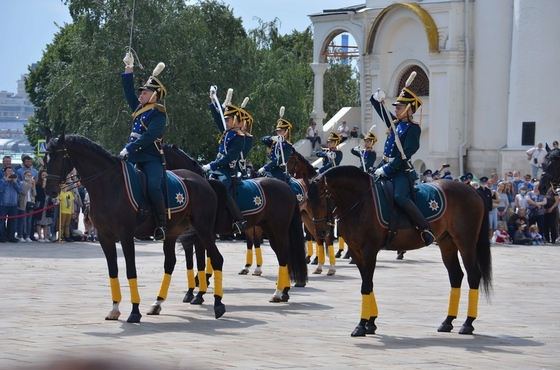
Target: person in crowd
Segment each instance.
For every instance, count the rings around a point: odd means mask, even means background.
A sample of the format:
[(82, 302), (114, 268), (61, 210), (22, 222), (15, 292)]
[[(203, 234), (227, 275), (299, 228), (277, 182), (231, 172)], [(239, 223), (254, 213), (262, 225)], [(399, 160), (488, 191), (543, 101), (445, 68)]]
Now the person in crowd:
[(520, 224), (517, 224), (517, 229), (514, 234), (513, 237), (513, 244), (520, 245), (530, 245), (532, 241), (531, 237), (526, 235), (525, 228), (526, 230), (526, 224), (522, 223), (518, 223)]
[(344, 154), (337, 148), (341, 141), (341, 136), (335, 132), (331, 132), (327, 139), (327, 148), (316, 152), (316, 157), (321, 157), (323, 162), (321, 167), (318, 171), (319, 173), (323, 173), (330, 168), (338, 166), (342, 160)]
[(432, 179), (433, 181), (441, 179), (440, 178), (441, 174), (439, 170), (437, 170), (432, 173)]
[[(422, 213), (410, 198), (411, 187), (410, 180), (415, 181), (418, 177), (415, 171), (409, 171), (408, 165), (412, 161), (412, 157), (420, 147), (420, 140), (421, 128), (419, 123), (413, 120), (413, 114), (421, 107), (422, 102), (412, 90), (404, 87), (393, 105), (395, 106), (395, 114), (389, 117), (384, 104), (385, 94), (381, 89), (372, 96), (370, 101), (376, 111), (388, 128), (388, 134), (383, 152), (384, 156), (374, 173), (377, 176), (383, 176), (392, 180), (394, 185), (394, 200), (408, 215), (412, 222), (420, 230), (421, 236), (426, 246), (432, 244), (435, 237), (429, 224)], [(400, 141), (404, 154), (399, 150), (396, 140)]]
[(4, 168), (8, 167), (12, 167), (12, 160), (11, 156), (7, 155), (5, 155), (2, 160), (2, 164), (0, 168), (1, 168), (2, 172), (4, 172)]
[(433, 181), (433, 175), (432, 170), (428, 169), (427, 170), (423, 172), (423, 176), (424, 180), (423, 179), (422, 183), (428, 183)]
[(505, 223), (501, 221), (498, 224), (498, 229), (494, 231), (493, 239), (494, 243), (499, 244), (510, 244), (512, 243), (509, 235), (505, 229)]
[(527, 209), (527, 202), (525, 197), (527, 193), (527, 189), (525, 185), (521, 185), (519, 188), (519, 192), (515, 197), (515, 209), (517, 210), (522, 208), (523, 209)]
[(24, 176), (24, 172), (28, 170), (32, 173), (32, 177), (37, 180), (38, 172), (33, 166), (33, 163), (32, 158), (28, 155), (24, 155), (22, 158), (22, 163), (21, 167), (16, 171), (16, 173), (21, 182), (22, 181)]
[(338, 134), (341, 138), (341, 143), (345, 141), (350, 137), (350, 133), (351, 131), (349, 127), (347, 126), (347, 122), (345, 121), (343, 121), (341, 125), (338, 127), (337, 132)]
[(514, 196), (518, 194), (519, 188), (524, 182), (520, 175), (520, 171), (516, 170), (513, 171), (512, 190)]
[(469, 186), (473, 178), (473, 175), (471, 173), (467, 173), (465, 174), (464, 174), (459, 178), (461, 182), (467, 184)]
[(553, 148), (551, 149), (557, 149), (559, 148), (559, 144), (558, 141), (554, 140), (556, 141), (553, 141), (552, 146), (553, 144)]
[[(492, 192), (488, 185), (488, 178), (484, 176), (479, 179), (480, 185), (476, 190), (484, 201), (485, 209), (488, 213), (490, 218), (489, 231), (489, 238), (492, 238), (494, 227), (492, 223), (492, 206), (493, 202), (492, 197)], [(497, 225), (497, 220), (496, 223)]]
[(497, 173), (492, 173), (490, 178), (489, 181), (489, 185), (491, 182), (491, 186), (490, 186), (493, 191), (495, 191), (497, 190), (498, 182), (499, 182), (498, 175)]
[(261, 142), (268, 147), (268, 157), (269, 161), (257, 171), (260, 176), (268, 175), (271, 177), (284, 181), (289, 181), (289, 175), (287, 171), (286, 164), (292, 152), (292, 145), (290, 141), (290, 135), (292, 127), (291, 123), (282, 117), (280, 117), (277, 122), (276, 130), (277, 136), (266, 136), (261, 138)]
[(35, 185), (36, 193), (36, 210), (43, 210), (43, 211), (34, 215), (33, 219), (35, 223), (38, 237), (38, 242), (50, 242), (51, 240), (50, 227), (53, 221), (54, 210), (45, 208), (52, 204), (51, 198), (46, 195), (44, 189), (46, 185), (46, 177), (47, 173), (46, 170), (40, 170), (38, 174), (38, 179)]
[(507, 218), (514, 212), (515, 202), (515, 196), (513, 193), (513, 186), (511, 182), (506, 180), (507, 181), (504, 181), (505, 185), (504, 192), (507, 195), (508, 199), (508, 206), (509, 204)]
[(528, 192), (532, 190), (533, 190), (534, 185), (533, 184), (533, 179), (530, 174), (525, 174), (524, 176), (524, 180), (523, 185), (525, 185), (527, 189)]
[(36, 240), (34, 236), (33, 217), (32, 213), (35, 209), (36, 189), (35, 184), (35, 180), (30, 170), (25, 170), (23, 174), (23, 181), (21, 181), (23, 191), (18, 196), (18, 213), (19, 217), (17, 223), (17, 231), (19, 239), (19, 242), (32, 242)]
[(526, 212), (525, 208), (519, 208), (516, 213), (513, 214), (509, 219), (507, 223), (508, 229), (508, 233), (513, 240), (513, 238), (514, 234), (520, 224), (522, 224), (527, 225), (529, 221), (527, 217), (526, 216)]
[(507, 222), (509, 211), (509, 198), (505, 192), (505, 188), (506, 184), (503, 180), (502, 182), (498, 183), (496, 193), (498, 197), (499, 201), (497, 205), (497, 214), (498, 222)]
[(61, 191), (57, 198), (60, 208), (60, 225), (61, 232), (60, 239), (68, 242), (72, 242), (70, 231), (70, 226), (72, 215), (74, 212), (74, 195), (70, 188), (70, 184), (61, 185)]
[(544, 216), (544, 229), (542, 229), (542, 234), (546, 243), (555, 244), (558, 237), (558, 208), (560, 196), (556, 193), (551, 192), (545, 197), (547, 202), (544, 208), (545, 211)]
[(364, 138), (364, 150), (357, 146), (351, 149), (351, 153), (356, 156), (360, 157), (360, 168), (365, 172), (369, 173), (373, 173), (374, 167), (375, 169), (376, 153), (373, 148), (377, 140), (377, 136), (372, 132), (370, 130)]
[(353, 138), (358, 138), (359, 136), (359, 128), (356, 124), (350, 132), (350, 137)]
[(543, 237), (539, 232), (538, 225), (534, 224), (529, 227), (529, 232), (531, 239), (533, 245), (545, 245)]
[(320, 146), (321, 142), (321, 138), (318, 131), (316, 126), (316, 122), (312, 122), (310, 126), (308, 128), (306, 132), (306, 138), (311, 142), (312, 148), (312, 152), (311, 150), (312, 156), (315, 152), (315, 149), (317, 142)]
[(545, 211), (544, 207), (547, 202), (545, 196), (540, 193), (538, 187), (539, 183), (538, 181), (533, 184), (534, 188), (527, 193), (526, 197), (528, 209), (528, 213), (529, 225), (537, 223), (539, 230), (544, 230), (544, 217)]
[(165, 170), (162, 165), (162, 151), (161, 144), (167, 123), (167, 117), (165, 105), (160, 103), (167, 95), (167, 90), (157, 77), (166, 65), (159, 63), (145, 84), (139, 88), (141, 94), (137, 95), (134, 85), (134, 58), (130, 50), (124, 56), (125, 69), (122, 75), (122, 85), (126, 101), (133, 113), (132, 127), (128, 142), (118, 155), (122, 158), (126, 158), (146, 173), (147, 181), (147, 190), (155, 217), (157, 226), (154, 232), (154, 240), (165, 240), (167, 212), (161, 187)]
[(532, 178), (537, 178), (539, 169), (542, 168), (542, 164), (544, 160), (547, 153), (543, 147), (543, 143), (538, 143), (537, 146), (530, 149), (526, 151), (526, 153), (531, 164), (532, 170)]
[(3, 175), (0, 179), (0, 242), (6, 242), (6, 238), (9, 242), (16, 243), (19, 241), (15, 236), (16, 230), (16, 224), (13, 217), (17, 215), (18, 211), (18, 194), (23, 193), (23, 187), (20, 180), (11, 167), (5, 167)]

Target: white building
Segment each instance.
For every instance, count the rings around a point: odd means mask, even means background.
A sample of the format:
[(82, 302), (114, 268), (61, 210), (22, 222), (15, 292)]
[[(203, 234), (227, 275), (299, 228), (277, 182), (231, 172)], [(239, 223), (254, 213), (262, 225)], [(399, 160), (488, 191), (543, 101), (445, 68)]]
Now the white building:
[[(346, 8), (327, 10), (310, 16), (314, 29), (314, 60), (311, 66), (315, 74), (314, 109), (310, 116), (320, 128), (324, 126), (324, 140), (338, 119), (355, 116), (364, 134), (374, 123), (379, 141), (376, 145), (377, 154), (381, 158), (386, 128), (372, 108), (369, 98), (379, 87), (386, 91), (389, 109), (412, 69), (418, 73), (412, 88), (423, 101), (421, 148), (413, 158), (415, 167), (420, 173), (427, 168), (438, 169), (442, 163), (450, 163), (453, 176), (468, 172), (480, 176), (498, 172), (501, 178), (505, 171), (518, 169), (523, 173), (531, 173), (525, 151), (540, 142), (551, 144), (553, 140), (560, 140), (560, 115), (558, 107), (560, 52), (560, 23), (556, 20), (560, 13), (560, 0), (422, 0), (415, 1), (367, 0), (364, 4)], [(325, 52), (332, 39), (343, 32), (352, 34), (360, 53), (358, 64), (361, 81), (361, 107), (346, 109), (328, 122), (322, 122), (327, 117), (323, 110), (323, 76), (327, 68)], [(357, 144), (356, 140), (345, 148), (345, 164), (355, 161), (349, 153), (349, 147)], [(416, 112), (415, 119), (420, 121), (420, 112)]]

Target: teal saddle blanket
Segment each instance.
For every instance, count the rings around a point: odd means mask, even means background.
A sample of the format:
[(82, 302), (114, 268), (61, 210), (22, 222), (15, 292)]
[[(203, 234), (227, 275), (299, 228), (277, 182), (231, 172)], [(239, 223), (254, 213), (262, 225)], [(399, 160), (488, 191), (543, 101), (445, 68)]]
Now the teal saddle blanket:
[[(416, 204), (419, 209), (426, 218), (428, 222), (436, 221), (442, 217), (446, 208), (446, 197), (441, 188), (434, 184), (428, 183), (423, 183), (414, 186), (416, 198)], [(375, 182), (371, 176), (370, 181), (372, 184), (372, 194), (378, 219), (381, 226), (387, 228), (389, 224), (390, 217), (392, 217), (391, 212), (380, 182), (379, 181)], [(396, 203), (393, 207), (397, 207)]]
[(297, 202), (298, 200), (298, 205), (301, 206), (306, 200), (306, 194), (304, 186), (298, 181), (292, 177), (291, 176), (290, 180), (289, 184), (288, 184), (296, 196)]
[(262, 188), (258, 182), (251, 179), (245, 179), (235, 187), (236, 195), (236, 202), (244, 216), (256, 214), (263, 210), (266, 205), (266, 197)]
[[(166, 206), (170, 208), (171, 213), (177, 213), (183, 211), (187, 207), (189, 200), (187, 189), (182, 179), (171, 171), (167, 171), (167, 176), (168, 190), (165, 189), (165, 183), (162, 181), (162, 193), (163, 193)], [(129, 162), (123, 161), (122, 164), (122, 169), (125, 187), (129, 202), (133, 208), (137, 211), (144, 202), (144, 197), (142, 193), (142, 188), (137, 174), (133, 164)]]

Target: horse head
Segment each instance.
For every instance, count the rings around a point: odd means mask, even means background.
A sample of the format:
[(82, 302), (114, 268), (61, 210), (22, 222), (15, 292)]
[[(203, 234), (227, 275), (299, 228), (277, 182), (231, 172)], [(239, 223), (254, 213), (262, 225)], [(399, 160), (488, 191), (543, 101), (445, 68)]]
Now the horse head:
[(317, 173), (315, 169), (303, 155), (299, 153), (294, 149), (291, 154), (288, 160), (286, 165), (287, 169), (291, 176), (300, 179), (305, 177), (311, 178), (317, 175)]
[(548, 152), (542, 165), (543, 171), (541, 176), (539, 188), (539, 192), (544, 195), (548, 193), (549, 189), (556, 193), (556, 189), (560, 184), (560, 149), (555, 148), (551, 150), (547, 145), (547, 150)]
[(54, 199), (61, 192), (61, 186), (65, 181), (67, 175), (73, 168), (65, 148), (66, 137), (64, 133), (58, 138), (50, 139), (47, 146), (45, 164), (47, 172), (45, 191), (45, 194)]
[(306, 174), (304, 177), (304, 182), (307, 187), (308, 194), (307, 195), (307, 206), (310, 208), (313, 215), (313, 222), (315, 226), (315, 234), (320, 238), (324, 238), (329, 234), (331, 227), (334, 223), (332, 202), (330, 193), (328, 191), (328, 186), (324, 176), (320, 176), (316, 177), (310, 182)]

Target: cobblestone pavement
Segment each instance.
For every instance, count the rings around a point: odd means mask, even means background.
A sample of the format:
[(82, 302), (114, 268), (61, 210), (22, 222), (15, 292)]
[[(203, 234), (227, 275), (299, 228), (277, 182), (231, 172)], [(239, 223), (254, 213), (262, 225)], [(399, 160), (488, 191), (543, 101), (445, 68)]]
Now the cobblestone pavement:
[(168, 298), (160, 316), (146, 316), (146, 311), (156, 296), (162, 275), (163, 256), (160, 244), (153, 242), (137, 242), (137, 264), (143, 316), (140, 324), (125, 323), (131, 306), (122, 254), (119, 249), (120, 280), (123, 294), (121, 321), (104, 321), (111, 305), (106, 263), (100, 247), (94, 243), (42, 243), (0, 244), (2, 303), (0, 307), (0, 369), (36, 367), (55, 361), (76, 358), (109, 358), (141, 364), (133, 368), (183, 369), (188, 368), (229, 369), (309, 368), (482, 369), (560, 369), (559, 310), (559, 284), (560, 246), (493, 246), (494, 290), (489, 304), (481, 293), (478, 319), (474, 322), (475, 336), (464, 336), (456, 333), (466, 315), (467, 285), (463, 286), (459, 317), (453, 333), (438, 333), (436, 329), (446, 316), (449, 288), (446, 272), (436, 245), (407, 253), (402, 261), (395, 260), (396, 252), (381, 251), (375, 278), (375, 291), (379, 309), (377, 335), (354, 339), (349, 335), (359, 320), (360, 302), (360, 278), (356, 268), (343, 259), (338, 259), (337, 274), (332, 276), (310, 274), (307, 287), (290, 289), (290, 303), (274, 304), (268, 302), (275, 287), (277, 262), (267, 242), (263, 247), (264, 263), (262, 277), (237, 275), (245, 261), (245, 242), (218, 242), (224, 258), (224, 300), (228, 312), (220, 319), (213, 319), (211, 288), (202, 307), (181, 303), (186, 287), (184, 254), (180, 251)]

